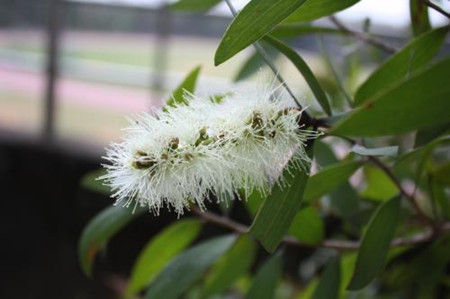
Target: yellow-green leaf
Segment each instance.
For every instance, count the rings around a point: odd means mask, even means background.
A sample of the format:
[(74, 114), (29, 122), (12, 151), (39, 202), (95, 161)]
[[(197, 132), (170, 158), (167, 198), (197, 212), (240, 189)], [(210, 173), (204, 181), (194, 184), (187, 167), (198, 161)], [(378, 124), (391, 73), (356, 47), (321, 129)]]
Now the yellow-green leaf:
[(151, 239), (151, 240), (140, 253), (134, 265), (126, 292), (126, 296), (136, 294), (146, 287), (166, 265), (168, 263), (180, 252), (186, 248), (197, 236), (201, 228), (201, 222), (197, 219), (183, 219), (176, 222)]
[(194, 68), (186, 77), (183, 81), (173, 92), (171, 97), (166, 101), (166, 105), (174, 107), (174, 106), (182, 104), (186, 106), (187, 102), (184, 97), (184, 93), (187, 92), (194, 93), (197, 80), (197, 79), (201, 69), (201, 66), (197, 66), (199, 67)]
[(300, 210), (295, 217), (289, 229), (289, 233), (303, 243), (308, 244), (317, 244), (321, 243), (324, 237), (325, 231), (324, 224), (322, 219), (314, 208), (310, 206)]

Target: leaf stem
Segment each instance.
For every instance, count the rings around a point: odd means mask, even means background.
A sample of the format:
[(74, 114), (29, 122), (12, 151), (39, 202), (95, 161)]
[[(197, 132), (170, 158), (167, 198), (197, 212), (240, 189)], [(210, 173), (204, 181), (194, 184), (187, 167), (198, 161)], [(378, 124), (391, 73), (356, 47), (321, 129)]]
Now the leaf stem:
[(422, 0), (422, 3), (433, 9), (441, 14), (446, 17), (450, 19), (450, 13), (449, 13), (444, 10), (439, 6), (428, 0)]
[(434, 229), (435, 227), (434, 223), (431, 220), (423, 211), (420, 207), (415, 197), (406, 191), (403, 187), (400, 182), (392, 171), (383, 163), (376, 157), (372, 156), (368, 156), (368, 159), (383, 171), (391, 180), (397, 187), (402, 195), (407, 198), (414, 208), (419, 216), (423, 221), (423, 222), (427, 224)]
[(333, 15), (329, 17), (330, 21), (339, 29), (344, 32), (368, 44), (370, 44), (377, 47), (386, 52), (390, 54), (394, 54), (397, 50), (397, 49), (380, 40), (363, 33), (362, 32), (354, 31), (350, 29), (346, 26), (338, 19), (337, 20), (336, 16)]

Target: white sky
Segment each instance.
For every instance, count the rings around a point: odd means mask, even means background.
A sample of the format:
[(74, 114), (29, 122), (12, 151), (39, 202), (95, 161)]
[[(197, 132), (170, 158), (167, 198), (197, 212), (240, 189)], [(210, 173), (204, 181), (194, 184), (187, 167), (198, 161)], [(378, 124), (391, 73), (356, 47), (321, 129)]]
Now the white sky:
[[(366, 18), (370, 18), (373, 25), (379, 25), (388, 26), (396, 28), (403, 28), (409, 25), (409, 0), (362, 0), (350, 8), (336, 15), (349, 22), (356, 22), (361, 21)], [(177, 1), (175, 0), (70, 0), (68, 1), (90, 2), (95, 3), (114, 4), (147, 7), (157, 7), (163, 3)], [(433, 25), (441, 25), (449, 21), (447, 19), (430, 8), (430, 17)], [(231, 15), (225, 3), (221, 3), (211, 12), (212, 14), (225, 15)], [(233, 0), (233, 3), (238, 10), (244, 6), (250, 0)], [(450, 0), (442, 0), (439, 5), (450, 12)]]

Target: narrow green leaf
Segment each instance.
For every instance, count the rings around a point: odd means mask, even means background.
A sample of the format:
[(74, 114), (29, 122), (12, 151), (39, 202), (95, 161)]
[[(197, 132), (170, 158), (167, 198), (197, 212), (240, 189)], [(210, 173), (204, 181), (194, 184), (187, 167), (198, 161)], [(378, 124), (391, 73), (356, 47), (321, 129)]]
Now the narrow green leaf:
[(359, 0), (338, 0), (340, 1), (332, 0), (307, 0), (304, 5), (303, 5), (291, 14), (283, 23), (302, 22), (309, 22), (325, 16), (327, 16), (339, 11), (343, 10), (359, 2)]
[(277, 253), (264, 263), (257, 273), (249, 290), (245, 298), (248, 299), (273, 299), (275, 294), (276, 287), (281, 276), (282, 272), (282, 257), (281, 253)]
[(297, 52), (287, 45), (281, 41), (270, 36), (266, 36), (264, 41), (266, 41), (276, 48), (288, 58), (300, 72), (309, 86), (317, 100), (320, 105), (327, 115), (331, 115), (331, 109), (326, 95), (320, 84), (309, 67), (306, 63)]
[(362, 239), (361, 246), (359, 250), (355, 268), (352, 279), (347, 289), (352, 290), (357, 290), (362, 288), (369, 284), (382, 270), (384, 267), (386, 257), (389, 249), (390, 243), (394, 236), (396, 228), (398, 224), (400, 215), (400, 197), (395, 197), (381, 205), (371, 220), (367, 229)]
[(414, 148), (415, 147), (417, 147), (429, 144), (431, 142), (438, 137), (443, 135), (446, 134), (450, 133), (450, 121), (439, 125), (425, 128), (417, 131), (415, 138)]
[(439, 209), (441, 214), (442, 214), (443, 218), (447, 220), (450, 219), (450, 202), (447, 195), (445, 190), (445, 186), (436, 181), (437, 180), (432, 179), (431, 182), (431, 187), (432, 199)]
[(354, 109), (353, 113), (338, 123), (334, 128), (330, 130), (330, 134), (350, 136), (381, 136), (405, 133), (414, 130), (445, 123), (450, 119), (450, 109), (446, 109), (450, 95), (450, 84), (448, 84), (448, 78), (450, 78), (450, 58), (447, 58), (435, 64), (431, 67), (415, 75), (406, 81), (367, 101), (360, 108)]
[(303, 194), (308, 177), (308, 172), (297, 168), (289, 171), (287, 166), (283, 174), (288, 187), (282, 189), (278, 184), (274, 186), (271, 193), (260, 208), (251, 226), (250, 231), (261, 243), (267, 251), (272, 252), (276, 249), (290, 226), (296, 214), (299, 210), (302, 202)]
[(106, 242), (110, 239), (121, 229), (147, 209), (143, 208), (137, 208), (133, 214), (132, 209), (125, 208), (121, 206), (110, 206), (99, 213), (86, 225), (80, 237), (78, 250), (79, 258), (83, 272), (90, 277), (92, 276), (92, 267), (95, 259), (99, 251)]
[(367, 148), (363, 146), (359, 145), (354, 145), (352, 149), (353, 152), (360, 155), (365, 156), (397, 156), (399, 147), (397, 146), (393, 146), (374, 148)]
[(352, 174), (360, 167), (362, 163), (358, 161), (347, 161), (332, 165), (323, 169), (319, 172), (311, 177), (308, 181), (304, 195), (304, 201), (308, 203), (318, 199), (326, 194), (331, 191), (335, 189), (343, 183), (347, 181)]
[(331, 146), (323, 141), (321, 138), (314, 143), (314, 157), (317, 164), (322, 168), (339, 162)]
[(158, 298), (173, 299), (178, 298), (197, 280), (202, 276), (208, 267), (209, 267), (230, 248), (236, 239), (235, 235), (227, 235), (210, 239), (191, 248), (174, 258), (168, 266), (161, 272), (157, 276), (150, 285), (145, 297), (149, 299)]
[[(245, 204), (246, 202), (246, 207), (251, 216), (254, 218), (257, 214), (259, 210), (266, 198), (266, 197), (257, 190), (254, 190), (247, 198)], [(242, 196), (243, 199), (246, 196)]]
[[(249, 77), (258, 71), (263, 67), (267, 65), (259, 53), (255, 51), (248, 58), (243, 64), (239, 71), (234, 79), (234, 81), (238, 81), (243, 80)], [(273, 61), (275, 61), (279, 54), (279, 52), (274, 50), (273, 48), (269, 48), (264, 50), (266, 51), (266, 52)]]
[(197, 236), (201, 228), (201, 222), (197, 219), (183, 219), (176, 222), (154, 237), (144, 248), (140, 253), (134, 265), (128, 287), (125, 293), (128, 296), (135, 295), (146, 287), (166, 265), (168, 263), (179, 253), (187, 247)]
[(183, 96), (185, 92), (189, 92), (192, 93), (194, 92), (198, 76), (200, 72), (202, 66), (198, 66), (189, 73), (183, 81), (173, 92), (171, 97), (166, 101), (166, 105), (168, 106), (172, 106), (173, 107), (177, 105), (182, 104), (186, 105), (187, 103)]
[(364, 170), (364, 174), (366, 179), (367, 185), (366, 187), (360, 194), (361, 197), (368, 198), (374, 200), (385, 201), (395, 196), (399, 191), (397, 187), (387, 175), (383, 171), (378, 168), (371, 165), (365, 165)]
[(399, 158), (396, 163), (394, 167), (396, 169), (402, 168), (406, 165), (411, 165), (414, 161), (419, 161), (419, 163), (419, 164), (423, 164), (425, 162), (420, 162), (421, 161), (428, 159), (429, 156), (434, 150), (437, 146), (448, 146), (450, 143), (450, 136), (443, 136), (436, 139), (425, 145), (406, 153)]
[(340, 30), (334, 28), (324, 27), (312, 26), (308, 24), (300, 23), (293, 23), (291, 24), (281, 24), (276, 27), (271, 33), (272, 36), (279, 38), (291, 38), (311, 34), (348, 34)]
[(355, 97), (355, 104), (360, 105), (387, 88), (394, 86), (398, 83), (405, 80), (429, 62), (441, 48), (445, 40), (449, 27), (438, 28), (415, 39), (400, 51), (394, 55), (379, 67), (360, 87), (357, 91)]
[(215, 64), (216, 66), (226, 61), (245, 48), (263, 37), (273, 29), (278, 24), (304, 3), (306, 0), (251, 0), (235, 18), (230, 25), (224, 35), (215, 53)]
[(256, 252), (256, 246), (255, 242), (245, 235), (242, 235), (236, 242), (230, 250), (218, 260), (211, 270), (209, 275), (206, 279), (202, 297), (210, 297), (210, 296), (221, 292), (231, 285), (248, 271), (254, 260)]
[(315, 299), (330, 299), (339, 298), (339, 293), (341, 278), (341, 271), (340, 260), (339, 258), (335, 258), (328, 264), (324, 271), (317, 287), (312, 298)]
[(104, 169), (97, 169), (99, 170), (92, 171), (83, 176), (81, 180), (81, 186), (86, 189), (97, 193), (106, 195), (110, 196), (112, 193), (112, 191), (110, 187), (103, 184), (102, 180), (98, 180), (98, 178), (106, 174), (106, 170)]
[(175, 10), (186, 11), (204, 11), (208, 10), (212, 8), (219, 3), (220, 3), (221, 0), (180, 0), (170, 5), (171, 8)]
[(341, 267), (341, 276), (339, 292), (339, 298), (346, 298), (345, 293), (347, 292), (346, 289), (352, 278), (352, 275), (354, 271), (356, 263), (357, 257), (357, 253), (355, 252), (350, 252), (352, 253), (348, 253), (341, 255), (340, 259)]
[(430, 22), (428, 12), (428, 8), (422, 0), (410, 0), (410, 14), (412, 29), (414, 36), (418, 36), (432, 29)]
[(450, 162), (445, 162), (438, 166), (432, 173), (433, 176), (437, 182), (443, 185), (449, 186), (450, 184)]
[(297, 295), (296, 299), (311, 299), (319, 283), (319, 279), (317, 277), (313, 279), (302, 289), (302, 290), (298, 296)]
[(324, 238), (325, 232), (324, 224), (322, 219), (314, 208), (310, 206), (300, 210), (295, 217), (289, 229), (289, 233), (303, 243), (308, 244), (320, 244)]
[[(354, 216), (359, 210), (360, 201), (355, 191), (348, 181), (342, 183), (336, 188), (328, 193), (332, 208), (347, 221), (356, 226), (357, 226), (354, 220)], [(316, 141), (314, 147), (314, 156), (317, 164), (324, 168), (331, 165), (339, 162), (331, 148), (331, 146), (320, 141)]]

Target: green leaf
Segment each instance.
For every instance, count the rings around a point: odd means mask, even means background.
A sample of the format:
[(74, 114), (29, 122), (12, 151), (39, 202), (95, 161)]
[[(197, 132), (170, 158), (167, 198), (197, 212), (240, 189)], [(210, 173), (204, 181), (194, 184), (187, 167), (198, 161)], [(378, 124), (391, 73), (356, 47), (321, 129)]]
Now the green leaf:
[(211, 270), (209, 275), (206, 279), (202, 297), (209, 297), (224, 290), (247, 272), (252, 264), (256, 253), (256, 244), (248, 236), (244, 235), (238, 239), (234, 245), (226, 254), (221, 257)]
[(384, 267), (386, 257), (389, 249), (390, 243), (394, 236), (396, 228), (398, 224), (400, 215), (400, 197), (395, 197), (381, 205), (371, 220), (367, 229), (362, 239), (352, 279), (347, 289), (352, 290), (357, 290), (362, 288), (369, 284), (374, 279), (376, 275), (380, 273)]
[[(249, 77), (266, 65), (265, 61), (263, 59), (259, 53), (255, 51), (250, 56), (243, 64), (239, 71), (234, 79), (234, 81), (238, 81), (243, 80)], [(273, 61), (278, 57), (279, 53), (272, 48), (268, 48), (270, 49), (265, 49), (266, 52)]]
[(312, 26), (308, 24), (300, 23), (293, 23), (291, 24), (281, 24), (276, 27), (271, 33), (272, 36), (279, 38), (291, 38), (311, 34), (348, 34), (340, 30), (334, 28), (324, 27)]
[(432, 199), (436, 204), (439, 208), (440, 211), (442, 215), (446, 220), (450, 219), (450, 202), (447, 195), (445, 191), (445, 186), (436, 181), (437, 180), (432, 179), (431, 182), (431, 187)]
[(357, 253), (355, 252), (350, 252), (352, 253), (348, 253), (341, 255), (340, 261), (341, 265), (341, 274), (340, 287), (339, 294), (340, 294), (339, 298), (346, 298), (345, 294), (346, 290), (346, 288), (350, 282), (352, 278), (352, 275), (354, 271), (357, 258)]
[(302, 290), (298, 296), (297, 295), (296, 299), (311, 299), (319, 283), (319, 279), (317, 277), (313, 279), (302, 289)]
[(303, 243), (315, 245), (316, 244), (320, 244), (324, 238), (325, 232), (324, 224), (322, 218), (318, 215), (316, 210), (312, 207), (307, 207), (300, 210), (295, 217), (289, 229), (289, 233)]
[(107, 173), (105, 169), (97, 169), (99, 170), (92, 171), (83, 176), (81, 180), (81, 186), (86, 189), (100, 194), (108, 195), (108, 196), (112, 194), (112, 191), (110, 187), (103, 184), (101, 180), (97, 179), (100, 177), (106, 174)]
[(357, 91), (355, 97), (355, 104), (359, 105), (371, 99), (376, 95), (385, 90), (389, 87), (393, 86), (409, 77), (428, 63), (435, 55), (439, 51), (443, 44), (449, 27), (443, 27), (434, 30), (415, 39), (400, 51), (394, 55), (379, 67), (360, 87)]
[[(343, 183), (342, 183), (328, 194), (333, 209), (346, 220), (350, 222), (355, 225), (354, 216), (360, 209), (359, 208), (360, 201), (356, 193), (351, 186), (348, 181)], [(314, 147), (314, 156), (317, 164), (323, 167), (329, 166), (339, 162), (332, 150), (330, 145), (324, 143), (320, 141), (316, 141)]]
[(166, 101), (166, 105), (169, 106), (173, 107), (180, 104), (186, 105), (188, 103), (187, 102), (184, 98), (184, 93), (187, 92), (193, 93), (194, 92), (198, 76), (200, 72), (202, 66), (198, 66), (190, 72), (179, 86), (173, 91), (172, 95), (173, 96)]
[(426, 70), (415, 75), (408, 80), (365, 102), (361, 107), (354, 109), (354, 112), (337, 124), (329, 133), (338, 135), (363, 137), (368, 136), (381, 136), (405, 133), (414, 130), (445, 123), (450, 119), (450, 109), (446, 109), (450, 95), (450, 84), (448, 84), (448, 78), (450, 78), (450, 57), (442, 60)]
[(260, 208), (251, 226), (250, 231), (253, 236), (260, 241), (264, 248), (269, 252), (273, 252), (282, 240), (286, 232), (289, 228), (302, 203), (303, 194), (309, 173), (300, 168), (290, 169), (287, 165), (283, 174), (287, 188), (281, 188), (277, 183), (273, 188), (271, 193)]
[(397, 146), (393, 146), (374, 148), (367, 148), (357, 144), (353, 146), (352, 151), (357, 154), (359, 155), (366, 156), (397, 156), (399, 147)]
[[(409, 165), (416, 161), (426, 160), (436, 147), (441, 145), (446, 146), (450, 144), (450, 136), (442, 136), (423, 146), (406, 153), (399, 158), (394, 167), (397, 169), (402, 167), (405, 165)], [(425, 162), (420, 162), (421, 164)]]
[[(246, 207), (251, 216), (254, 218), (257, 214), (259, 210), (266, 198), (266, 197), (257, 190), (253, 190), (253, 191), (248, 197), (245, 202), (246, 203)], [(245, 198), (245, 195), (240, 197)]]
[(422, 0), (410, 0), (410, 13), (412, 29), (414, 36), (418, 36), (432, 29), (429, 19), (428, 10), (427, 4), (426, 6)]
[(257, 273), (249, 290), (245, 298), (248, 299), (273, 299), (275, 294), (276, 287), (281, 276), (282, 272), (282, 257), (281, 253), (277, 253), (264, 263)]
[(445, 162), (438, 166), (432, 173), (433, 176), (436, 181), (437, 182), (443, 185), (449, 186), (450, 184), (450, 162)]
[(283, 23), (300, 22), (309, 22), (325, 16), (327, 16), (356, 4), (360, 0), (340, 0), (338, 1), (334, 0), (307, 0), (305, 4), (292, 13)]
[(365, 189), (360, 193), (360, 196), (374, 200), (385, 201), (393, 197), (399, 193), (399, 191), (397, 187), (387, 175), (383, 171), (376, 167), (367, 164), (364, 168), (364, 174), (366, 179), (367, 185)]
[(251, 0), (235, 18), (230, 25), (224, 35), (215, 53), (215, 66), (219, 65), (235, 55), (248, 46), (262, 38), (274, 28), (278, 24), (304, 3), (306, 0)]
[(79, 258), (83, 272), (90, 277), (92, 276), (92, 269), (93, 263), (99, 251), (106, 242), (114, 236), (117, 232), (142, 213), (148, 209), (142, 208), (137, 208), (133, 214), (132, 209), (125, 208), (121, 206), (110, 206), (99, 213), (86, 225), (80, 237), (78, 250)]
[(311, 177), (308, 181), (304, 195), (304, 201), (309, 203), (320, 198), (329, 192), (335, 189), (343, 183), (347, 181), (350, 176), (360, 167), (362, 163), (358, 161), (347, 161), (332, 165), (323, 169), (319, 172)]
[(204, 11), (208, 10), (212, 8), (219, 3), (220, 3), (221, 0), (179, 0), (170, 6), (171, 8), (175, 10), (186, 11)]
[(318, 102), (327, 115), (331, 115), (331, 109), (329, 104), (328, 99), (323, 89), (315, 76), (309, 67), (306, 63), (297, 52), (287, 45), (281, 41), (270, 36), (266, 36), (264, 41), (266, 41), (276, 48), (288, 58), (300, 72), (309, 86), (315, 97)]
[(336, 258), (329, 262), (324, 271), (317, 287), (312, 298), (315, 299), (328, 299), (339, 298), (339, 293), (341, 277), (341, 272), (340, 259)]
[(178, 298), (196, 281), (202, 276), (208, 267), (209, 267), (230, 248), (236, 239), (236, 235), (227, 235), (210, 239), (191, 248), (174, 258), (168, 266), (161, 272), (157, 276), (150, 285), (145, 297), (149, 299), (158, 298), (172, 299)]
[(428, 127), (417, 131), (415, 139), (414, 147), (417, 147), (429, 144), (431, 142), (438, 137), (442, 135), (450, 133), (450, 122), (446, 122), (446, 123), (436, 126)]
[(168, 263), (179, 253), (187, 247), (197, 236), (201, 228), (201, 222), (197, 219), (183, 219), (176, 222), (155, 236), (144, 248), (140, 253), (134, 265), (128, 287), (125, 294), (128, 296), (135, 295), (146, 287), (166, 265)]

